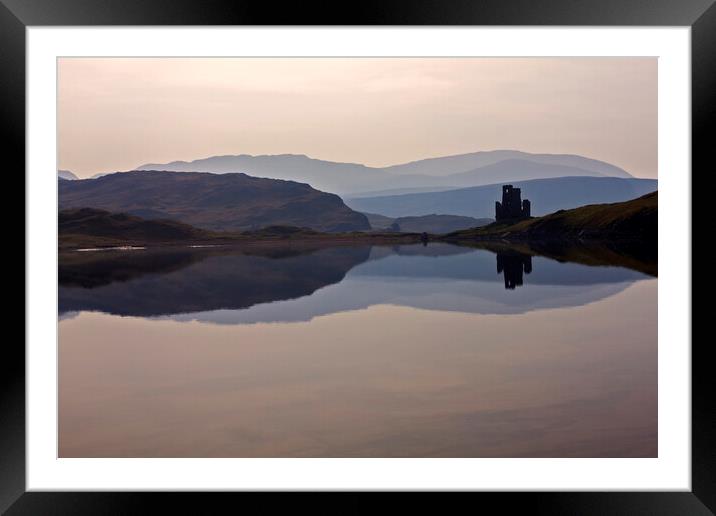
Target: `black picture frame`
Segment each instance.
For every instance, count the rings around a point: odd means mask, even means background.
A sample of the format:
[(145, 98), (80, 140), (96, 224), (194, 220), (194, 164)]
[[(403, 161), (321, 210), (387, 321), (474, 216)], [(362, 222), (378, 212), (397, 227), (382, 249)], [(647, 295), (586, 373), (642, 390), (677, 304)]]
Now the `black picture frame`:
[[(352, 3), (313, 1), (285, 3), (238, 0), (0, 0), (0, 121), (4, 158), (12, 157), (7, 177), (25, 169), (25, 31), (28, 26), (147, 25), (450, 25), (690, 26), (692, 39), (692, 168), (704, 174), (712, 167), (710, 136), (716, 124), (716, 7), (713, 0), (448, 0), (364, 0)], [(7, 335), (4, 343), (0, 374), (0, 510), (10, 515), (31, 514), (130, 514), (161, 511), (182, 514), (204, 514), (216, 512), (226, 504), (234, 510), (267, 510), (274, 501), (291, 503), (291, 509), (316, 509), (314, 497), (296, 493), (271, 498), (259, 493), (113, 493), (25, 492), (25, 350), (19, 339)], [(549, 514), (608, 514), (699, 515), (716, 513), (716, 427), (711, 366), (707, 358), (709, 343), (694, 338), (692, 344), (692, 492), (473, 493), (458, 496), (456, 502), (470, 503), (473, 508), (498, 507), (501, 513), (519, 511)], [(384, 503), (380, 494), (339, 494), (331, 497), (334, 511), (370, 510)], [(447, 509), (445, 498), (426, 497), (422, 494), (415, 497), (421, 507)], [(24, 182), (12, 187), (24, 190)], [(705, 191), (692, 190), (696, 197)]]

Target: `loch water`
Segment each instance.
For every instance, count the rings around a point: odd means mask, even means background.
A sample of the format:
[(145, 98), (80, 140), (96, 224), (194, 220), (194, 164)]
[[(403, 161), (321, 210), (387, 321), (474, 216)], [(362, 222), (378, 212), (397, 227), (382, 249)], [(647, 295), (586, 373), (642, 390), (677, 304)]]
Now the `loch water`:
[(619, 264), (592, 264), (563, 261), (506, 248), (496, 251), (431, 242), (427, 245), (306, 247), (274, 245), (247, 249), (140, 249), (60, 254), (59, 269), (59, 457), (656, 457), (657, 451), (657, 277)]

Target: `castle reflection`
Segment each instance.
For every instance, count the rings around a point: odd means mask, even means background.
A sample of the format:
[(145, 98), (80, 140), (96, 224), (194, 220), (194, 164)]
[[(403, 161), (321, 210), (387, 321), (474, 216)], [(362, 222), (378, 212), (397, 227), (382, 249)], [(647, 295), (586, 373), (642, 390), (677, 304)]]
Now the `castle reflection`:
[(511, 290), (523, 285), (523, 274), (530, 274), (532, 271), (532, 259), (531, 255), (512, 253), (500, 253), (498, 252), (496, 256), (497, 262), (497, 274), (503, 273), (505, 289)]

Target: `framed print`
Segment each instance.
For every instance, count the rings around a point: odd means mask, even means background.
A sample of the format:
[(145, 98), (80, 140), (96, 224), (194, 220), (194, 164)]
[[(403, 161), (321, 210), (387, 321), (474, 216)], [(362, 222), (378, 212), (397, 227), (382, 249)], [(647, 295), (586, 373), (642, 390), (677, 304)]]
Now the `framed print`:
[(276, 491), (463, 491), (511, 510), (590, 514), (710, 514), (714, 511), (712, 390), (703, 341), (692, 339), (692, 168), (705, 168), (716, 78), (716, 8), (708, 1), (665, 4), (575, 2), (518, 3), (362, 2), (350, 14), (310, 3), (284, 10), (254, 3), (2, 1), (2, 104), (8, 153), (25, 173), (25, 343), (9, 343), (4, 365), (0, 507), (9, 514), (145, 512), (207, 512), (227, 501), (258, 509)]

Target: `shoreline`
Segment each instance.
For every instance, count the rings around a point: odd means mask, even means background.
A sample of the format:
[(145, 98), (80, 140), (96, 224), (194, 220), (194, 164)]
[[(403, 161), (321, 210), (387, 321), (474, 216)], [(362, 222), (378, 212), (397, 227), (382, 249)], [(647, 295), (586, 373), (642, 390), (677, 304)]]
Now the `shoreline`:
[[(419, 243), (423, 241), (419, 233), (392, 234), (378, 233), (374, 234), (328, 234), (263, 237), (254, 237), (250, 236), (231, 238), (200, 239), (196, 240), (192, 239), (169, 241), (119, 240), (100, 238), (84, 237), (78, 242), (71, 241), (64, 244), (62, 235), (58, 240), (58, 252), (95, 252), (148, 250), (178, 248), (197, 249), (219, 249), (226, 248), (321, 244), (334, 245), (365, 244), (385, 245), (398, 244)], [(434, 242), (441, 241), (438, 237), (431, 236), (428, 240)]]
[(118, 240), (99, 237), (95, 238), (83, 236), (80, 241), (62, 243), (63, 237), (59, 238), (58, 252), (87, 252), (144, 250), (166, 248), (184, 248), (199, 249), (270, 246), (292, 244), (324, 244), (331, 245), (360, 244), (381, 244), (385, 245), (411, 243), (445, 243), (466, 246), (477, 244), (532, 245), (548, 245), (559, 244), (571, 246), (617, 245), (624, 244), (647, 245), (651, 243), (649, 239), (635, 238), (630, 235), (618, 236), (612, 235), (576, 235), (569, 233), (551, 236), (516, 233), (495, 232), (468, 236), (458, 236), (450, 234), (435, 235), (429, 233), (426, 240), (420, 233), (406, 233), (402, 234), (386, 233), (292, 235), (294, 236), (253, 236), (206, 239), (193, 239), (166, 241)]
[(438, 235), (429, 235), (425, 241), (420, 234), (377, 234), (298, 235), (279, 237), (250, 237), (216, 240), (192, 240), (165, 242), (106, 242), (102, 245), (58, 248), (58, 258), (66, 263), (107, 258), (111, 255), (122, 256), (151, 254), (165, 251), (218, 254), (231, 253), (260, 253), (289, 248), (301, 252), (329, 247), (358, 246), (364, 245), (387, 246), (423, 244), (441, 244), (482, 249), (495, 253), (514, 253), (551, 258), (558, 261), (574, 262), (592, 266), (620, 266), (636, 270), (654, 277), (658, 277), (658, 262), (655, 242), (646, 242), (632, 239), (620, 240), (556, 238), (548, 239), (488, 237), (456, 239)]

